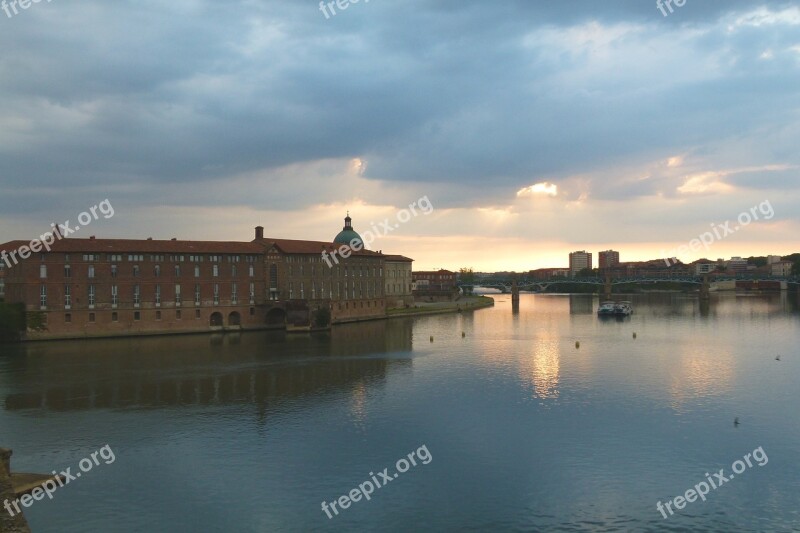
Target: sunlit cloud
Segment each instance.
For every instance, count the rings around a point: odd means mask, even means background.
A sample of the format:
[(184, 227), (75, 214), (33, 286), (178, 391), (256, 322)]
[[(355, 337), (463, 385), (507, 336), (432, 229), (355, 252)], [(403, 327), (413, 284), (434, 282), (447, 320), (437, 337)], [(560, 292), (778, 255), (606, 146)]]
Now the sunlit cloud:
[(556, 197), (558, 194), (558, 185), (548, 182), (541, 182), (519, 190), (516, 194), (517, 197), (522, 197), (545, 196)]

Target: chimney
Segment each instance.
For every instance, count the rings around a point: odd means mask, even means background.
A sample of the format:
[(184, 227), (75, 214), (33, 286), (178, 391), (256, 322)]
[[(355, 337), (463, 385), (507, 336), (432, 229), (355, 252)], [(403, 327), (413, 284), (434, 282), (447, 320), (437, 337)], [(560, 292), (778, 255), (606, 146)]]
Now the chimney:
[(89, 237), (90, 240), (94, 240), (97, 238), (93, 235)]
[(153, 239), (152, 237), (148, 237), (147, 239), (148, 241), (152, 241)]
[(177, 241), (177, 238), (173, 238), (175, 237), (171, 238), (171, 241)]
[(264, 238), (264, 228), (261, 226), (257, 226), (255, 229), (255, 236), (256, 240), (260, 240)]

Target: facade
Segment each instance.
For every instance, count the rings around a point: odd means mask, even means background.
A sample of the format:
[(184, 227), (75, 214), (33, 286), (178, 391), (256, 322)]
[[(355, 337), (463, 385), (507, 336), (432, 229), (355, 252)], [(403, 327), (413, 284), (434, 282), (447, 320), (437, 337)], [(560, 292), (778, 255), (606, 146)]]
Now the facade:
[(413, 277), (412, 270), (412, 259), (399, 255), (385, 255), (385, 262), (386, 273), (385, 280), (385, 291), (387, 306), (389, 308), (402, 308), (408, 306), (413, 305), (414, 301), (412, 290)]
[[(248, 242), (227, 242), (163, 240), (89, 239), (64, 238), (56, 241), (49, 252), (35, 253), (15, 264), (4, 264), (0, 274), (7, 302), (25, 304), (29, 328), (25, 338), (30, 340), (273, 328), (308, 329), (328, 324), (386, 317), (386, 263), (384, 254), (330, 242), (266, 238), (262, 227), (256, 227), (255, 240)], [(410, 259), (403, 257), (403, 274), (408, 281), (397, 293), (410, 292)], [(18, 250), (30, 242), (13, 241), (0, 246), (0, 250)], [(327, 264), (323, 253), (341, 252)]]
[(570, 273), (569, 269), (557, 268), (544, 268), (530, 271), (529, 275), (532, 279), (544, 281), (559, 277), (569, 277)]
[(413, 272), (412, 277), (412, 283), (413, 293), (415, 301), (452, 301), (457, 297), (459, 292), (456, 283), (456, 273), (447, 270), (441, 269), (437, 271), (425, 271)]
[(569, 269), (572, 277), (574, 277), (581, 271), (585, 269), (592, 269), (593, 262), (592, 261), (592, 254), (585, 251), (578, 251), (569, 254)]
[(620, 255), (618, 251), (608, 250), (599, 252), (599, 269), (603, 270), (606, 269), (613, 268), (620, 264)]
[(726, 261), (726, 265), (727, 269), (732, 271), (738, 274), (741, 273), (745, 273), (748, 269), (748, 264), (747, 260), (740, 257), (732, 257), (730, 260)]
[(710, 274), (716, 271), (718, 267), (718, 263), (699, 262), (694, 264), (695, 270), (695, 274), (699, 276), (702, 275)]
[(791, 276), (792, 271), (794, 263), (790, 261), (779, 261), (773, 263), (770, 265), (771, 271), (771, 276), (782, 277), (786, 277)]

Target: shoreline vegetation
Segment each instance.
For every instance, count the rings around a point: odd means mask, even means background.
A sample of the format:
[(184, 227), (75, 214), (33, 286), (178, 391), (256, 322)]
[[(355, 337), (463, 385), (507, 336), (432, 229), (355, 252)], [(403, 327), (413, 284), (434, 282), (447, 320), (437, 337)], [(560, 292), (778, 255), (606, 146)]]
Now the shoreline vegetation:
[(492, 297), (482, 296), (471, 296), (463, 297), (451, 302), (423, 302), (415, 303), (414, 307), (390, 309), (387, 312), (387, 318), (403, 316), (413, 316), (459, 312), (476, 310), (494, 306), (495, 302)]

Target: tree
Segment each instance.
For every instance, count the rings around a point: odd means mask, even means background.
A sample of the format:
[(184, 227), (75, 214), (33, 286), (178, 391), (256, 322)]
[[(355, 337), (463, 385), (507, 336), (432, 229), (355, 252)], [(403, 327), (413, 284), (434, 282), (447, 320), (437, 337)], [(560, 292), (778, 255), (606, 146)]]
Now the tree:
[(473, 269), (471, 268), (461, 268), (459, 271), (459, 281), (464, 285), (462, 288), (465, 295), (470, 295), (473, 289), (475, 281), (475, 277)]
[(0, 342), (13, 342), (19, 340), (20, 334), (27, 329), (26, 316), (23, 304), (16, 304), (0, 303)]
[(315, 326), (319, 328), (327, 328), (330, 324), (331, 320), (331, 316), (330, 309), (326, 306), (318, 308), (315, 314)]

